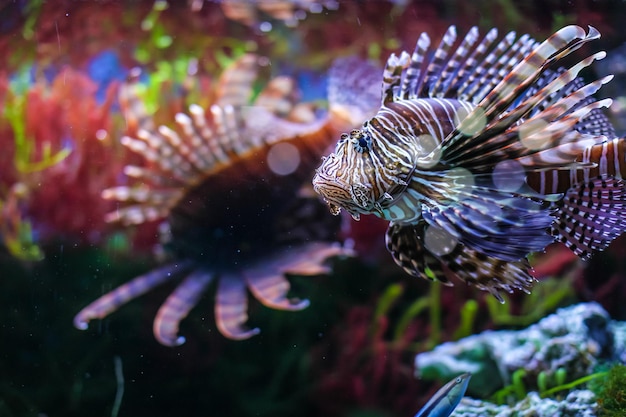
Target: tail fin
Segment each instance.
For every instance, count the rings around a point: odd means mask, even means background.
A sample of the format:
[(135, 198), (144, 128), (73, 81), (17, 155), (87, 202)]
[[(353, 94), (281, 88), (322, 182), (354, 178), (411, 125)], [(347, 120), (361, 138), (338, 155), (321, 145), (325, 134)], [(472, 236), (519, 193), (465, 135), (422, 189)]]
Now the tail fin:
[(583, 259), (588, 258), (592, 252), (605, 249), (612, 241), (626, 230), (626, 185), (623, 179), (626, 172), (626, 141), (622, 139), (614, 139), (590, 148), (584, 153), (583, 162), (593, 163), (594, 167), (576, 172), (570, 172), (570, 187), (566, 192), (564, 198), (554, 204), (558, 211), (559, 221), (552, 226), (552, 234), (557, 240), (562, 242)]

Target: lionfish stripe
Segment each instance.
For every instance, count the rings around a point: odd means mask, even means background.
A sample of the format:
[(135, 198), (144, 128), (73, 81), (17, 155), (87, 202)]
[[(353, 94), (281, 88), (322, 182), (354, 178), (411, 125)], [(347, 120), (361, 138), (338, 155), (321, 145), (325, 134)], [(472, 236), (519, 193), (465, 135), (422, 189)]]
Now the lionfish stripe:
[[(608, 107), (611, 103), (611, 99), (605, 99), (585, 106), (549, 125), (539, 133), (535, 133), (527, 138), (530, 142), (544, 141), (547, 138), (554, 138), (548, 142), (547, 149), (516, 159), (520, 164), (528, 167), (534, 170), (566, 168), (566, 164), (571, 164), (583, 151), (589, 147), (606, 141), (607, 137), (581, 134), (573, 129), (580, 119), (593, 109), (598, 109), (604, 107)], [(587, 164), (582, 164), (581, 168)]]
[(130, 165), (125, 166), (123, 171), (125, 175), (131, 178), (139, 179), (143, 180), (144, 184), (150, 184), (162, 188), (175, 188), (181, 186), (182, 184), (171, 177), (165, 177), (160, 173), (151, 168), (147, 168)]
[(530, 273), (531, 267), (526, 258), (515, 261), (503, 261), (466, 247), (460, 247), (450, 254), (442, 256), (442, 260), (459, 279), (480, 289), (489, 292), (503, 304), (504, 300), (499, 292), (503, 291), (509, 293), (515, 290), (521, 290), (528, 293), (535, 280)]
[(180, 165), (180, 168), (184, 169), (187, 177), (193, 178), (206, 171), (211, 166), (205, 162), (201, 157), (202, 154), (197, 152), (185, 130), (185, 124), (190, 122), (190, 118), (182, 113), (178, 113), (175, 117), (176, 122), (181, 128), (183, 135), (182, 140), (177, 132), (165, 126), (159, 126), (158, 131), (167, 141), (171, 146), (173, 152), (169, 157), (174, 164)]
[(196, 105), (190, 105), (189, 110), (190, 116), (184, 113), (179, 113), (175, 115), (175, 120), (185, 137), (185, 140), (188, 145), (191, 152), (185, 155), (198, 171), (205, 172), (210, 170), (217, 162), (205, 140), (212, 136), (210, 131), (206, 126), (205, 114), (203, 109)]
[(391, 54), (387, 61), (383, 74), (382, 95), (382, 104), (393, 102), (395, 93), (400, 85), (402, 74), (406, 67), (408, 67), (410, 62), (410, 55), (405, 51), (402, 52), (399, 58), (395, 54)]
[[(499, 198), (497, 193), (492, 193), (492, 201), (485, 200), (484, 210), (479, 209), (481, 202), (477, 199), (470, 197), (461, 202), (436, 207), (423, 213), (424, 220), (431, 225), (439, 227), (467, 247), (505, 261), (516, 261), (525, 257), (528, 253), (540, 251), (553, 240), (546, 232), (553, 221), (550, 210), (541, 208), (537, 203), (528, 202), (526, 206), (507, 202), (504, 198)], [(512, 203), (518, 201), (511, 198)]]
[[(477, 94), (479, 87), (487, 81), (487, 75), (489, 70), (495, 63), (499, 57), (509, 49), (515, 39), (515, 32), (509, 32), (483, 60), (473, 68), (468, 68), (469, 74), (468, 78), (460, 85), (457, 94), (459, 99), (469, 101), (475, 104), (484, 97)], [(488, 42), (489, 46), (494, 41), (497, 36), (497, 31), (490, 31), (485, 38)], [(493, 38), (489, 38), (492, 33)]]
[[(430, 45), (430, 38), (426, 33), (422, 33), (418, 39), (408, 67), (404, 77), (399, 95), (401, 99), (409, 99), (416, 98), (417, 96), (416, 92), (421, 85), (423, 78), (423, 74), (421, 69), (426, 54)], [(383, 94), (385, 93), (385, 89), (383, 87)], [(384, 104), (387, 101), (383, 101)]]
[(120, 222), (124, 225), (136, 225), (164, 218), (169, 214), (170, 205), (155, 206), (151, 204), (146, 204), (144, 205), (134, 205), (120, 208), (112, 212), (106, 214), (104, 220), (107, 222)]
[(454, 75), (459, 73), (466, 58), (472, 47), (477, 40), (479, 35), (477, 27), (472, 27), (468, 32), (454, 53), (450, 57), (446, 67), (441, 74), (441, 75), (431, 89), (429, 93), (430, 97), (439, 97), (446, 96), (450, 87), (454, 83), (456, 79)]
[(422, 87), (422, 91), (418, 91), (418, 96), (427, 95), (433, 98), (433, 94), (441, 79), (450, 76), (449, 72), (444, 71), (444, 65), (446, 64), (449, 52), (455, 42), (457, 35), (455, 26), (450, 26), (444, 35), (438, 47), (435, 51), (432, 59), (426, 70), (425, 80)]
[[(577, 64), (554, 79), (548, 84), (533, 94), (516, 107), (506, 113), (500, 118), (491, 123), (488, 127), (497, 129), (511, 126), (521, 118), (528, 114), (532, 109), (537, 108), (538, 104), (545, 101), (548, 97), (555, 94), (575, 81), (578, 74), (582, 69), (589, 66), (595, 60), (604, 59), (605, 53), (601, 52), (591, 56)], [(578, 89), (579, 94), (573, 93), (567, 94), (567, 98), (562, 98), (556, 103), (547, 108), (549, 106), (543, 106), (545, 113), (549, 112), (554, 109), (561, 114), (565, 113), (568, 109), (572, 108), (585, 98), (593, 94), (599, 89), (602, 84), (606, 84), (613, 77), (606, 77), (602, 79), (582, 87)], [(566, 89), (562, 91), (566, 94)]]
[[(501, 134), (492, 135), (492, 131), (499, 132), (507, 125), (498, 121), (487, 127), (481, 135), (456, 147), (446, 149), (445, 158), (448, 162), (475, 168), (492, 166), (500, 160), (515, 159), (521, 164), (534, 170), (553, 168), (562, 168), (564, 164), (572, 163), (584, 149), (599, 142), (606, 140), (606, 136), (585, 134), (576, 130), (576, 126), (584, 125), (584, 119), (596, 109), (610, 106), (611, 100), (607, 99), (581, 106), (580, 102), (594, 93), (611, 78), (606, 77), (582, 87), (565, 97), (559, 99), (549, 107), (505, 131)], [(513, 109), (503, 117), (512, 123), (523, 115), (524, 110)], [(546, 92), (542, 89), (538, 94), (543, 96)], [(520, 106), (527, 106), (524, 102)]]
[(569, 26), (560, 30), (538, 46), (519, 63), (511, 71), (505, 78), (496, 85), (486, 97), (479, 102), (477, 106), (448, 137), (444, 149), (458, 149), (478, 141), (474, 135), (467, 135), (462, 132), (477, 130), (475, 125), (484, 119), (484, 126), (480, 131), (483, 135), (488, 125), (503, 113), (513, 102), (516, 98), (521, 96), (524, 91), (538, 79), (549, 64), (565, 56), (579, 47), (583, 43), (597, 38), (597, 31), (591, 27), (587, 36), (582, 28), (575, 26)]
[(281, 274), (276, 274), (277, 270), (288, 274), (309, 276), (328, 273), (329, 269), (323, 265), (324, 260), (336, 256), (354, 256), (354, 251), (339, 244), (315, 242), (293, 248), (287, 249), (279, 256), (270, 262), (261, 262), (246, 269), (246, 281), (250, 290), (257, 299), (266, 306), (278, 309), (295, 311), (305, 308), (309, 305), (309, 300), (291, 299), (287, 298), (287, 294), (290, 289), (289, 281)]
[(239, 136), (240, 130), (235, 120), (233, 107), (229, 105), (222, 106), (212, 105), (211, 108), (211, 112), (213, 116), (213, 121), (215, 125), (216, 141), (216, 146), (220, 149), (219, 153), (225, 157), (220, 159), (224, 162), (228, 162), (239, 153), (236, 150), (242, 146), (239, 142)]
[(152, 189), (145, 186), (139, 186), (135, 188), (123, 187), (114, 187), (104, 190), (101, 194), (101, 198), (108, 200), (115, 200), (119, 201), (140, 203), (163, 204), (173, 200), (175, 201), (181, 194), (180, 190), (168, 189), (161, 190), (157, 189)]
[(80, 329), (87, 329), (89, 320), (96, 319), (102, 319), (129, 301), (140, 296), (159, 285), (174, 278), (179, 274), (185, 272), (191, 262), (184, 261), (166, 265), (134, 279), (109, 292), (96, 300), (81, 310), (74, 318), (74, 326)]
[(236, 340), (243, 340), (260, 333), (260, 329), (256, 328), (248, 328), (243, 325), (248, 319), (247, 311), (248, 305), (245, 281), (239, 277), (231, 275), (225, 275), (220, 277), (216, 295), (215, 306), (215, 318), (218, 329), (225, 337)]
[[(190, 176), (187, 167), (182, 162), (180, 157), (175, 155), (175, 152), (161, 134), (141, 129), (137, 133), (137, 138), (143, 141), (147, 144), (149, 151), (147, 149), (143, 151), (146, 159), (156, 163), (160, 170), (169, 174), (181, 183), (185, 183)], [(136, 152), (139, 151), (131, 145), (138, 143), (134, 139), (123, 137), (121, 143)]]
[(593, 251), (603, 250), (626, 229), (626, 189), (623, 181), (612, 178), (597, 178), (572, 188), (568, 191), (563, 199), (554, 205), (559, 209), (560, 219), (553, 225), (552, 234), (583, 259), (589, 258)]
[[(220, 163), (228, 163), (228, 157), (221, 148), (218, 141), (215, 138), (216, 132), (208, 126), (204, 109), (197, 105), (190, 105), (189, 110), (196, 132), (203, 140), (204, 146), (199, 148), (204, 158), (208, 160), (212, 165), (216, 165)], [(215, 114), (220, 112), (221, 108), (218, 106), (212, 107), (210, 109), (213, 119), (214, 125), (217, 125), (221, 119)]]
[(453, 285), (447, 278), (442, 267), (442, 263), (426, 249), (423, 242), (424, 237), (423, 235), (425, 223), (422, 221), (416, 225), (412, 225), (402, 226), (391, 222), (385, 237), (387, 247), (397, 265), (404, 269), (410, 275), (427, 280), (431, 280), (435, 279), (447, 286)]
[(257, 300), (258, 300), (264, 305), (271, 308), (284, 310), (295, 311), (306, 308), (309, 304), (309, 300), (291, 299), (287, 298), (287, 294), (290, 288), (289, 281), (281, 274), (273, 274), (257, 275), (255, 269), (246, 273), (246, 281), (250, 290)]
[(185, 343), (185, 337), (178, 336), (179, 326), (180, 322), (186, 317), (190, 311), (197, 303), (212, 279), (212, 275), (207, 270), (194, 270), (191, 274), (186, 277), (167, 298), (158, 310), (153, 323), (153, 332), (157, 340), (162, 344), (166, 346), (177, 346)]
[(473, 86), (472, 91), (475, 91), (474, 97), (484, 97), (493, 90), (493, 88), (511, 72), (512, 68), (525, 57), (535, 42), (527, 35), (523, 35), (506, 51), (500, 55), (497, 61), (487, 67), (485, 75)]
[(452, 251), (446, 254), (434, 254), (425, 246), (424, 241), (427, 224), (423, 221), (413, 225), (401, 226), (397, 224), (390, 224), (386, 237), (386, 244), (396, 263), (411, 275), (430, 280), (434, 278), (425, 272), (427, 267), (433, 277), (447, 285), (453, 285), (447, 278), (442, 266), (461, 280), (493, 294), (501, 302), (505, 302), (499, 291), (510, 292), (515, 289), (527, 292), (532, 286), (534, 279), (530, 274), (530, 265), (525, 258), (514, 261), (505, 261), (491, 257), (479, 250), (474, 250), (461, 244), (457, 245)]
[(600, 34), (591, 26), (587, 35), (581, 27), (571, 25), (561, 29), (537, 47), (516, 66), (510, 72), (477, 106), (483, 108), (488, 119), (499, 114), (510, 105), (515, 98), (520, 96), (521, 92), (536, 81), (543, 71), (553, 63), (573, 52), (585, 43), (598, 38)]

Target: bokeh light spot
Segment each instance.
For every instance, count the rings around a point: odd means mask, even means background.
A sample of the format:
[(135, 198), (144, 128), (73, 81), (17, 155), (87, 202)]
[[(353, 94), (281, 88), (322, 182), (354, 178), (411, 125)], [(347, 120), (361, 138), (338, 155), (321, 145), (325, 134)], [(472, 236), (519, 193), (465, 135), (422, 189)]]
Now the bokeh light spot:
[(457, 112), (458, 117), (459, 119), (457, 125), (460, 132), (467, 136), (474, 136), (480, 133), (486, 127), (487, 121), (485, 113), (483, 109), (477, 106), (471, 113), (464, 117), (464, 112)]
[(498, 163), (495, 167), (492, 176), (494, 185), (501, 191), (510, 192), (514, 192), (520, 189), (525, 184), (526, 174), (523, 165), (517, 161), (513, 160), (506, 160)]
[(525, 122), (519, 126), (519, 137), (522, 144), (527, 148), (534, 150), (540, 150), (545, 148), (550, 144), (552, 136), (551, 136), (546, 128), (548, 127), (548, 122), (539, 118), (538, 120), (532, 120)]
[(474, 187), (475, 182), (474, 175), (468, 170), (461, 167), (457, 167), (450, 170), (447, 175), (447, 178), (450, 182), (451, 187), (457, 190)]
[(95, 135), (98, 140), (105, 140), (107, 137), (107, 131), (103, 129), (100, 129), (96, 131)]
[(267, 155), (267, 161), (270, 168), (273, 172), (279, 175), (288, 175), (294, 172), (298, 167), (300, 163), (300, 157), (298, 148), (290, 143), (279, 143), (272, 146)]
[(432, 253), (437, 256), (442, 256), (452, 252), (458, 243), (457, 239), (441, 228), (432, 224), (425, 230), (424, 241), (425, 247)]

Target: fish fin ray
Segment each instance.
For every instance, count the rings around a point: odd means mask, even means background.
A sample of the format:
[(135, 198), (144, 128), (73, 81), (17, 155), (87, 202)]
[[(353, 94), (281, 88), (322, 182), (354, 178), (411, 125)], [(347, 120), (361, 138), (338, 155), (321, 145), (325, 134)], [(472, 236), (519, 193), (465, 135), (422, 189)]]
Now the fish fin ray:
[(569, 189), (562, 200), (554, 203), (558, 210), (559, 220), (552, 226), (552, 234), (581, 258), (586, 259), (590, 257), (594, 251), (602, 251), (616, 238), (626, 230), (626, 190), (624, 181), (611, 177), (597, 178), (579, 184)]

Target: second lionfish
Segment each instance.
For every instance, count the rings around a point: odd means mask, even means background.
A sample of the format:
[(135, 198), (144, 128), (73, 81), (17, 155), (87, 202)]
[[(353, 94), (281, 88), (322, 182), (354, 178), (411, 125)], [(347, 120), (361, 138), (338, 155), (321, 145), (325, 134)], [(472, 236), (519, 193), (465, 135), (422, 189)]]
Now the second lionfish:
[[(319, 158), (332, 144), (334, 132), (342, 126), (357, 126), (343, 114), (359, 114), (357, 107), (330, 90), (332, 104), (328, 113), (317, 116), (316, 108), (299, 101), (295, 80), (284, 76), (275, 77), (251, 100), (258, 67), (257, 55), (246, 54), (236, 60), (218, 80), (214, 101), (208, 111), (197, 105), (190, 106), (188, 113), (177, 113), (173, 128), (164, 125), (157, 127), (139, 99), (133, 81), (121, 90), (121, 98), (127, 123), (138, 127), (136, 134), (124, 137), (121, 143), (145, 159), (144, 165), (129, 165), (124, 170), (130, 179), (129, 184), (104, 190), (102, 197), (119, 202), (119, 207), (106, 219), (131, 226), (156, 220), (162, 222), (164, 247), (169, 262), (108, 292), (81, 310), (73, 320), (77, 328), (86, 329), (90, 320), (105, 317), (129, 301), (160, 285), (177, 280), (181, 281), (157, 311), (153, 326), (155, 336), (160, 343), (170, 346), (180, 345), (185, 339), (179, 333), (179, 324), (196, 305), (212, 283), (216, 283), (214, 316), (218, 330), (228, 338), (242, 340), (257, 334), (260, 329), (248, 326), (248, 290), (262, 305), (281, 310), (299, 310), (308, 306), (308, 300), (289, 297), (289, 275), (316, 275), (328, 271), (325, 260), (331, 256), (352, 254), (352, 250), (335, 242), (339, 224), (309, 189), (311, 176)], [(372, 106), (362, 99), (359, 104), (366, 110)]]
[(313, 181), (316, 191), (322, 195), (335, 215), (343, 208), (357, 220), (360, 214), (373, 214), (390, 221), (386, 241), (395, 262), (411, 275), (444, 281), (449, 273), (502, 299), (499, 292), (520, 289), (527, 292), (533, 281), (527, 255), (542, 250), (553, 241), (561, 241), (583, 259), (606, 247), (626, 229), (624, 202), (626, 195), (622, 177), (626, 175), (625, 140), (619, 139), (601, 109), (611, 104), (610, 98), (597, 101), (592, 97), (612, 76), (586, 83), (577, 74), (606, 53), (598, 52), (567, 69), (558, 67), (563, 58), (601, 34), (591, 26), (588, 32), (577, 26), (564, 27), (540, 44), (526, 35), (517, 38), (513, 31), (500, 40), (494, 28), (482, 40), (474, 27), (458, 42), (455, 27), (450, 27), (437, 48), (431, 48), (429, 36), (422, 33), (413, 52), (389, 57), (383, 74), (382, 105), (377, 114), (357, 130), (342, 135), (333, 153), (324, 159)]

